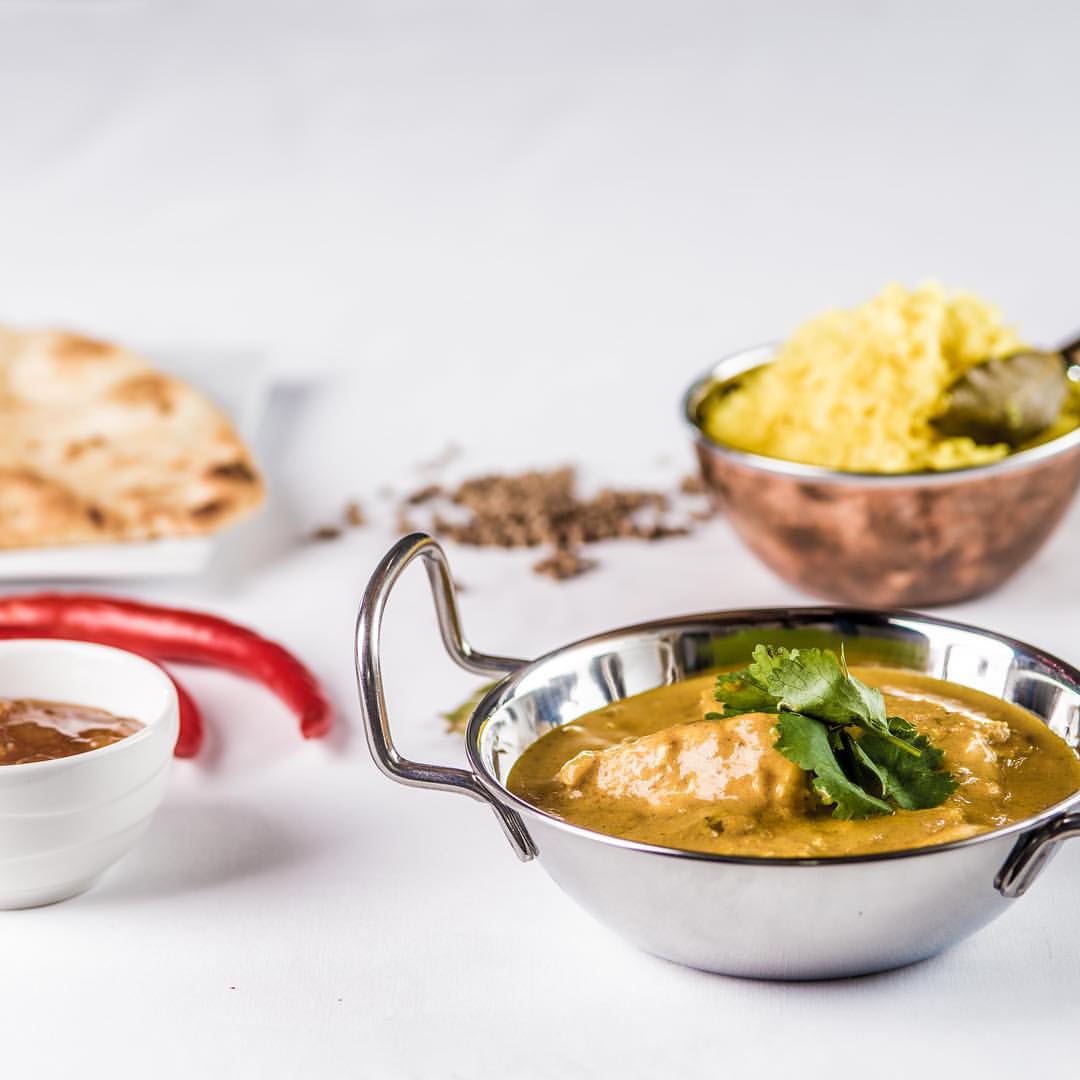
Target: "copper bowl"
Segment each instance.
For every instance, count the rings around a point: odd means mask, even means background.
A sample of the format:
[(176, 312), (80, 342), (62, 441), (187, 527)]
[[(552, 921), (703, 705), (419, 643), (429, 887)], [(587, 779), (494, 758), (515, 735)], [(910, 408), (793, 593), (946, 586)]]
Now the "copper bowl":
[(999, 586), (1034, 555), (1061, 520), (1080, 483), (1080, 429), (989, 465), (953, 470), (892, 475), (845, 472), (744, 452), (714, 441), (701, 428), (699, 413), (707, 393), (717, 384), (772, 360), (776, 347), (768, 344), (724, 358), (695, 381), (684, 396), (684, 414), (690, 425), (705, 482), (713, 498), (745, 543), (775, 572), (808, 593), (843, 602), (876, 607), (924, 606), (954, 602), (980, 595)]

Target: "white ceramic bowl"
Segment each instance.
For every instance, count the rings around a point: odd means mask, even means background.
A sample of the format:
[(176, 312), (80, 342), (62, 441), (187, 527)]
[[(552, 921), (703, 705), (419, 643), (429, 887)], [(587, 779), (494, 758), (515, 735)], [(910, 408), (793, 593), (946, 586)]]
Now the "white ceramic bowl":
[(74, 896), (88, 888), (140, 838), (163, 798), (179, 726), (177, 696), (170, 678), (155, 664), (129, 652), (89, 643), (53, 640), (23, 639), (0, 642), (0, 697), (36, 698), (89, 706), (143, 722), (145, 728), (115, 743), (71, 757), (14, 765), (0, 765), (0, 909), (39, 906)]

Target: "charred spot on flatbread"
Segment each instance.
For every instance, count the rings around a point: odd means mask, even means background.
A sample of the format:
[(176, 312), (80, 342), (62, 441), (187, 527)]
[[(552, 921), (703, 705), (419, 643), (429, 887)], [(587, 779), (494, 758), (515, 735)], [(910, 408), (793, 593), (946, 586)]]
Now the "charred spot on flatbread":
[(86, 517), (81, 500), (71, 489), (42, 475), (30, 468), (16, 466), (9, 468), (0, 468), (0, 534), (11, 541), (10, 546), (22, 546), (28, 543), (45, 528), (60, 526), (83, 541), (94, 535), (93, 527)]
[(102, 448), (107, 445), (107, 441), (100, 434), (74, 440), (68, 444), (64, 451), (64, 458), (68, 461), (74, 461), (88, 451)]
[(229, 501), (223, 498), (215, 499), (194, 507), (191, 511), (192, 516), (197, 519), (204, 520), (213, 520), (226, 512), (229, 506)]
[(52, 356), (58, 361), (99, 359), (113, 353), (116, 347), (108, 343), (78, 334), (69, 332), (54, 333), (51, 348)]
[(256, 483), (258, 479), (257, 475), (248, 463), (242, 460), (236, 460), (211, 467), (208, 473), (210, 477), (246, 483)]
[(137, 406), (144, 405), (151, 406), (167, 416), (175, 409), (171, 380), (159, 373), (148, 373), (128, 378), (114, 387), (111, 393), (112, 400), (124, 404)]

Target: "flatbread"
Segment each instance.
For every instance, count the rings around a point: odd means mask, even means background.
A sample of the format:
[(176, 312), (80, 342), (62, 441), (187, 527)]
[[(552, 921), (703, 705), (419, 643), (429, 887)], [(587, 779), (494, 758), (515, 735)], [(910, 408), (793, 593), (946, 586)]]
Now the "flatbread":
[(140, 540), (212, 533), (251, 514), (265, 498), (264, 485), (252, 455), (223, 413), (204, 396), (123, 348), (61, 331), (15, 331), (0, 327), (0, 548)]

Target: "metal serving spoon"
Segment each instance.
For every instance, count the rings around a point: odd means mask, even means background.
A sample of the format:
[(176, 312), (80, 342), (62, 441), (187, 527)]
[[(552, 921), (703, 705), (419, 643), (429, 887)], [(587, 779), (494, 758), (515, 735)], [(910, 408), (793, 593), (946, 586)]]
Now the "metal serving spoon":
[(1080, 337), (1053, 351), (1026, 351), (984, 362), (970, 370), (950, 386), (946, 410), (931, 421), (936, 429), (948, 436), (969, 436), (979, 443), (1005, 442), (1012, 446), (1021, 445), (1043, 432), (1057, 420), (1068, 394), (1070, 382), (1080, 382)]

